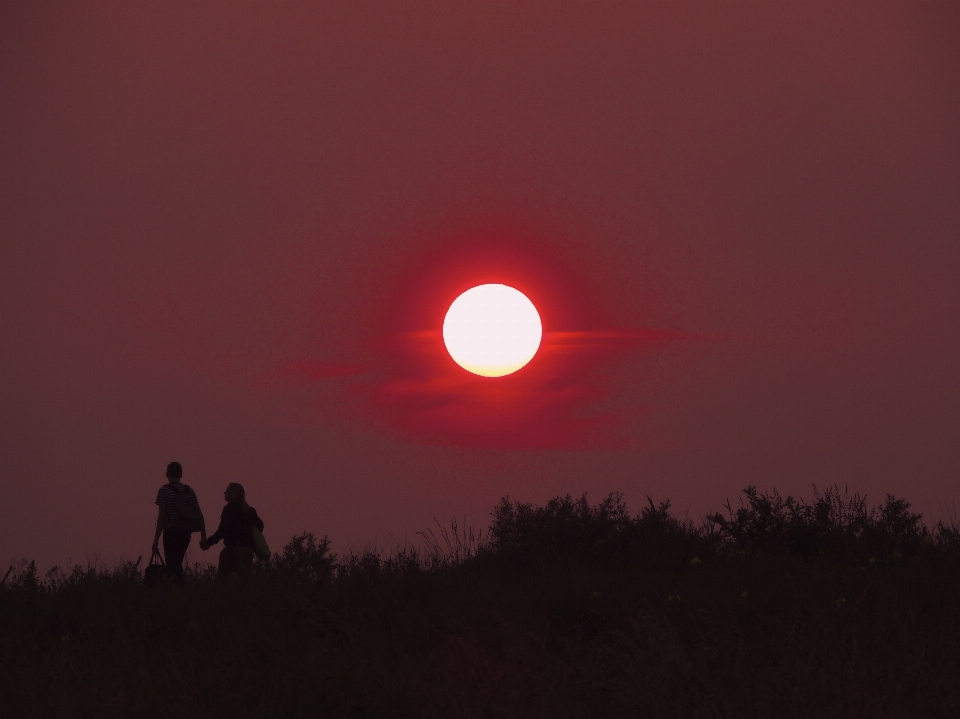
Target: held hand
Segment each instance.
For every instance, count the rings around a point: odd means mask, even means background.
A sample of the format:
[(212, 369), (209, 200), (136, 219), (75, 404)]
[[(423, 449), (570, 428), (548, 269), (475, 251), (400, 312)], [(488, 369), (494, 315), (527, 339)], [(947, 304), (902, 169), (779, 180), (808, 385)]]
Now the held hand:
[(209, 547), (207, 540), (203, 539), (201, 539), (199, 543), (201, 550), (206, 551)]

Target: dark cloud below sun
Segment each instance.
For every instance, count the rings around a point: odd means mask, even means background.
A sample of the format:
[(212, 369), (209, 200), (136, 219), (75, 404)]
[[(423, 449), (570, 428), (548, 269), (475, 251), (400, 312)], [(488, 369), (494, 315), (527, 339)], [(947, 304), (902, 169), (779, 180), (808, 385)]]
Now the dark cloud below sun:
[(440, 330), (396, 333), (386, 342), (383, 365), (366, 367), (324, 362), (296, 361), (283, 366), (266, 385), (279, 389), (321, 383), (334, 378), (351, 377), (348, 393), (354, 399), (343, 403), (346, 412), (386, 433), (422, 444), (497, 449), (560, 449), (615, 448), (627, 445), (622, 414), (604, 407), (613, 390), (601, 369), (616, 356), (631, 351), (654, 352), (668, 345), (706, 339), (690, 333), (653, 329), (613, 329), (609, 330), (545, 332), (539, 350), (530, 363), (511, 375), (494, 378), (477, 376), (457, 366), (446, 351)]

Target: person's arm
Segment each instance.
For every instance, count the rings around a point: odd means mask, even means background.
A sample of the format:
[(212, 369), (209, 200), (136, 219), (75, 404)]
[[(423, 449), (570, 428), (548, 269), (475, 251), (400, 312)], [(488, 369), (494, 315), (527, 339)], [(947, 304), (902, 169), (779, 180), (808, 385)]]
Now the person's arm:
[(164, 528), (165, 522), (165, 507), (161, 504), (158, 508), (158, 515), (156, 525), (155, 534), (152, 545), (152, 551), (154, 552), (158, 551), (159, 542), (159, 538)]
[[(201, 509), (200, 514), (201, 527), (200, 530), (201, 537), (200, 538), (199, 544), (202, 550), (208, 549), (210, 545), (209, 545), (206, 534), (205, 520)], [(198, 507), (199, 510), (199, 504)]]
[(201, 537), (200, 539), (201, 543), (207, 543), (207, 538), (205, 520), (203, 514), (198, 501), (194, 492), (194, 500), (196, 504), (197, 511), (200, 516), (201, 525), (200, 532)]
[(218, 529), (215, 533), (206, 539), (206, 543), (208, 547), (213, 545), (219, 542), (223, 538), (225, 527), (224, 517), (222, 513)]

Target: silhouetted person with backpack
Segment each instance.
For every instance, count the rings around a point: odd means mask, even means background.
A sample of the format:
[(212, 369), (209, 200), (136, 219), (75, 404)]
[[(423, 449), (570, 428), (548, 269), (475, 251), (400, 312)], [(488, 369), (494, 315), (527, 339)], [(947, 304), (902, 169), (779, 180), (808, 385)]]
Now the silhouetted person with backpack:
[(249, 506), (246, 501), (244, 488), (238, 483), (230, 483), (224, 493), (224, 498), (227, 503), (222, 512), (218, 530), (206, 540), (201, 540), (200, 547), (205, 550), (223, 539), (224, 545), (219, 558), (218, 573), (223, 576), (235, 573), (245, 572), (251, 569), (255, 552), (253, 532), (254, 528), (262, 534), (264, 526), (255, 509)]
[(206, 531), (204, 519), (194, 490), (181, 482), (182, 468), (178, 462), (172, 462), (167, 466), (166, 475), (168, 483), (160, 488), (157, 494), (156, 503), (159, 508), (155, 535), (152, 547), (153, 552), (157, 552), (160, 535), (163, 534), (164, 553), (167, 570), (181, 584), (183, 580), (183, 560), (193, 532), (201, 532), (201, 547), (206, 543)]

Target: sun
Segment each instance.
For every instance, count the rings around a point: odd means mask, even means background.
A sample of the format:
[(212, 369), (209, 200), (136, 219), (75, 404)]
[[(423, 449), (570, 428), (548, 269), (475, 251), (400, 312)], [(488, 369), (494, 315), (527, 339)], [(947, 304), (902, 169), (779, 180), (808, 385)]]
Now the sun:
[(522, 292), (502, 284), (485, 284), (474, 287), (457, 297), (448, 310), (443, 323), (443, 339), (448, 352), (456, 363), (471, 373), (486, 377), (499, 377), (511, 374), (522, 368), (535, 356), (542, 338), (542, 324), (536, 307)]

